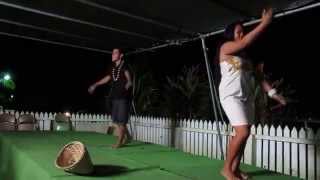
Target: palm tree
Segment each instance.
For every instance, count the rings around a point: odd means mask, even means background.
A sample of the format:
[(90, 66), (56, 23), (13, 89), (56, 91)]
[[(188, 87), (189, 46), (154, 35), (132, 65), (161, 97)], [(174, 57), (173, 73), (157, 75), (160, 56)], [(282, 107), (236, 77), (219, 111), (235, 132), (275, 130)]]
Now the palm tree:
[(167, 77), (167, 82), (164, 87), (163, 101), (162, 105), (165, 115), (172, 117), (182, 116), (188, 118), (193, 118), (208, 117), (209, 113), (208, 111), (210, 103), (209, 92), (209, 87), (204, 74), (201, 73), (199, 65), (188, 68), (184, 67), (180, 75), (173, 77)]
[(156, 105), (158, 101), (159, 97), (159, 90), (157, 87), (157, 85), (153, 75), (151, 72), (140, 71), (139, 68), (143, 69), (137, 65), (133, 66), (129, 66), (133, 74), (133, 100), (135, 108), (138, 114), (155, 114), (156, 112)]

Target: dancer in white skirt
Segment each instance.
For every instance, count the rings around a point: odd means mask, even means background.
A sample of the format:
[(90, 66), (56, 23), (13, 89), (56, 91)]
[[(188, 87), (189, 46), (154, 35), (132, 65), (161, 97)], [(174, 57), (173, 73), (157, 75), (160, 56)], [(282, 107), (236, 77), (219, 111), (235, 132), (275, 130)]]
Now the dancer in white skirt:
[[(246, 35), (244, 35), (242, 24), (237, 22), (230, 25), (226, 28), (225, 33), (226, 40), (219, 49), (218, 55), (221, 71), (221, 80), (219, 88), (220, 101), (230, 123), (235, 128), (235, 135), (228, 145), (227, 156), (224, 166), (221, 173), (227, 180), (231, 180), (248, 179), (248, 175), (240, 170), (239, 167), (240, 162), (246, 143), (248, 137), (250, 133), (250, 126), (253, 122), (254, 118), (254, 84), (255, 82), (253, 74), (254, 70), (252, 64), (245, 56), (244, 51), (248, 46), (252, 44), (257, 37), (261, 34), (272, 21), (272, 9), (263, 10), (261, 23)], [(284, 105), (287, 104), (283, 97), (277, 94), (275, 89), (272, 89), (271, 85), (266, 80), (259, 80), (262, 86), (269, 96)]]

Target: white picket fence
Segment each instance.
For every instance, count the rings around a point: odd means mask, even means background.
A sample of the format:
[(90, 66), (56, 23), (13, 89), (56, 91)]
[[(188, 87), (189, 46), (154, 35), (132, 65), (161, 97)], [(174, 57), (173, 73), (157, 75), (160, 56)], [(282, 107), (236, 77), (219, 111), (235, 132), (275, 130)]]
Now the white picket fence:
[[(310, 129), (301, 129), (284, 127), (264, 126), (259, 125), (251, 127), (251, 134), (249, 137), (242, 161), (243, 163), (259, 167), (284, 174), (311, 180), (320, 180), (320, 129), (315, 133)], [(221, 153), (220, 149), (219, 136), (216, 122), (201, 120), (179, 120), (174, 122), (167, 118), (141, 117), (132, 117), (135, 135), (136, 140), (169, 146), (172, 146), (185, 152), (200, 156), (204, 156), (215, 159), (220, 159), (224, 158)], [(222, 142), (222, 148), (225, 156), (228, 142), (233, 134), (233, 129), (229, 126), (219, 122), (220, 131)]]
[[(246, 164), (252, 165), (273, 171), (310, 180), (320, 180), (320, 128), (315, 133), (310, 129), (300, 129), (284, 127), (263, 126), (259, 125), (251, 127), (251, 133), (246, 146), (242, 162)], [(135, 140), (168, 146), (199, 156), (205, 156), (214, 159), (222, 159), (223, 157), (220, 150), (219, 139), (216, 122), (201, 120), (184, 120), (172, 121), (167, 118), (132, 116), (131, 121), (128, 125), (129, 129), (132, 133)], [(106, 133), (107, 126), (111, 125), (111, 117), (107, 115), (73, 114), (71, 116), (72, 123), (77, 131), (90, 131)], [(55, 113), (39, 113), (23, 112), (5, 111), (8, 113), (15, 114), (16, 118), (23, 114), (27, 113), (34, 114), (39, 121), (40, 130), (50, 130), (50, 123), (54, 118)], [(223, 123), (219, 123), (223, 151), (225, 156), (228, 142), (233, 134), (233, 129), (229, 126)]]
[[(71, 120), (73, 128), (77, 131), (88, 131), (93, 132), (106, 133), (107, 129), (108, 126), (112, 124), (111, 116), (110, 115), (94, 114), (71, 114), (70, 120)], [(39, 129), (42, 131), (49, 131), (51, 128), (52, 122), (55, 118), (56, 113), (38, 112), (28, 112), (20, 111), (22, 112), (11, 110), (3, 110), (5, 111), (0, 111), (0, 114), (5, 113), (13, 114), (17, 120), (21, 114), (30, 114), (34, 115), (34, 116), (38, 122)]]

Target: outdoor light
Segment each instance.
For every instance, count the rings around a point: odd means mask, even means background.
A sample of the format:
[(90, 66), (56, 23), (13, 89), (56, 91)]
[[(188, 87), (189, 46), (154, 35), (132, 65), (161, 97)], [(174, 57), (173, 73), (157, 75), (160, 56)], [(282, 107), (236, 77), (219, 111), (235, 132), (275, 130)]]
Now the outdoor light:
[(71, 116), (70, 112), (66, 112), (64, 113), (67, 117), (71, 117)]
[(4, 80), (10, 80), (11, 78), (12, 77), (8, 74), (7, 73), (4, 77)]
[(10, 98), (13, 99), (14, 97), (14, 95), (11, 95)]

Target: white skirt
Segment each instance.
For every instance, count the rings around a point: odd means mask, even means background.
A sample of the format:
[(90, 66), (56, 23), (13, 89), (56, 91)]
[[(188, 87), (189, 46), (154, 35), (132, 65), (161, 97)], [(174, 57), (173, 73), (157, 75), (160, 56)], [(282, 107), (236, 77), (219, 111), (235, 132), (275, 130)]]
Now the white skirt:
[(244, 101), (235, 97), (230, 96), (220, 101), (223, 108), (228, 118), (231, 125), (233, 126), (250, 125), (254, 123), (255, 113), (254, 105), (254, 101), (250, 99), (251, 100), (248, 100)]

